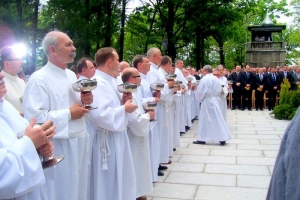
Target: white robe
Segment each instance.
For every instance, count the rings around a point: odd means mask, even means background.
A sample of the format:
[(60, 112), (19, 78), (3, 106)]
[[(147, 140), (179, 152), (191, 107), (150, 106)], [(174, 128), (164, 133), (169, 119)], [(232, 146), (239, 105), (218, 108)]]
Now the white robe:
[[(180, 111), (179, 109), (180, 115), (180, 132), (187, 132), (185, 131), (186, 121), (186, 114), (185, 116), (186, 110), (185, 94), (183, 94), (181, 95), (180, 104)], [(182, 70), (178, 69), (180, 68), (175, 68), (175, 74), (177, 75), (176, 80), (181, 81), (182, 81), (182, 85), (184, 85), (187, 91), (187, 81), (185, 77), (183, 75)]]
[(221, 111), (223, 115), (223, 117), (226, 123), (227, 121), (227, 97), (229, 90), (228, 92), (228, 87), (227, 78), (223, 76), (222, 76), (220, 77), (219, 78), (220, 84), (225, 86), (223, 88), (222, 86), (222, 91), (223, 91), (220, 96), (220, 101), (221, 101), (220, 103)]
[(4, 99), (11, 103), (15, 108), (17, 110), (20, 112), (22, 111), (22, 99), (24, 92), (26, 84), (25, 84), (24, 80), (20, 79), (17, 75), (15, 76), (13, 76), (9, 74), (4, 71), (0, 72), (5, 76), (3, 80), (5, 81), (5, 85), (7, 90), (7, 93), (4, 95)]
[(89, 194), (88, 200), (127, 200), (136, 199), (136, 185), (134, 169), (130, 147), (127, 132), (128, 117), (125, 111), (125, 107), (121, 105), (121, 95), (117, 90), (117, 84), (116, 79), (97, 69), (94, 78), (97, 78), (97, 88), (92, 91), (93, 95), (93, 100), (92, 107), (99, 107), (90, 112), (91, 122), (95, 131), (91, 155), (92, 157)]
[(171, 123), (173, 127), (173, 132), (172, 130), (173, 136), (173, 148), (181, 147), (180, 146), (180, 107), (181, 93), (179, 90), (177, 93), (173, 95), (173, 99), (172, 106), (171, 106), (174, 110), (174, 118), (172, 123)]
[(198, 138), (197, 136), (198, 141), (213, 142), (226, 141), (231, 139), (231, 135), (227, 125), (223, 117), (220, 106), (220, 102), (221, 86), (220, 81), (210, 73), (205, 75), (201, 81), (201, 83), (198, 87), (196, 95), (198, 101), (201, 105), (199, 119)]
[[(197, 117), (199, 112), (199, 107), (197, 101), (195, 93), (196, 91), (191, 90), (191, 119), (195, 119), (196, 115)], [(196, 78), (194, 76), (190, 75), (193, 79), (192, 84), (193, 84), (197, 82)]]
[(0, 98), (0, 127), (1, 125), (0, 134), (0, 199), (11, 199), (13, 198), (17, 200), (44, 200), (48, 198), (44, 190), (45, 186), (45, 178), (41, 164), (41, 162), (34, 145), (29, 137), (23, 135), (24, 131), (28, 125), (28, 121), (20, 116), (16, 109), (8, 102)]
[(150, 70), (147, 75), (147, 78), (150, 83), (150, 84), (155, 83), (160, 83), (164, 84), (164, 88), (161, 92), (161, 101), (158, 105), (157, 108), (157, 112), (156, 114), (158, 122), (158, 126), (160, 141), (160, 163), (168, 163), (169, 161), (169, 139), (170, 135), (169, 128), (169, 120), (167, 116), (170, 103), (171, 102), (170, 95), (172, 92), (171, 88), (170, 90), (164, 76), (164, 73), (160, 67), (158, 70), (158, 66), (152, 63), (151, 62)]
[(33, 73), (29, 79), (24, 93), (23, 104), (24, 116), (29, 120), (35, 116), (37, 123), (43, 123), (48, 120), (52, 120), (56, 128), (56, 133), (52, 140), (55, 148), (54, 151), (54, 155), (62, 154), (65, 156), (64, 160), (55, 166), (54, 175), (53, 179), (47, 178), (46, 181), (48, 196), (49, 199), (71, 200), (82, 200), (87, 199), (88, 156), (89, 138), (86, 129), (85, 118), (83, 117), (72, 121), (69, 108), (76, 103), (80, 103), (81, 104), (80, 93), (73, 90), (71, 84), (77, 82), (77, 79), (74, 73), (68, 69), (64, 70), (48, 62), (43, 68)]
[[(159, 163), (160, 149), (159, 132), (158, 128), (157, 121), (153, 121), (149, 123), (149, 127), (150, 131), (149, 138), (150, 151), (151, 161), (152, 181), (155, 182), (158, 180), (157, 178)], [(147, 75), (140, 73), (141, 79), (141, 86), (138, 88), (141, 93), (143, 103), (150, 102), (154, 102), (155, 100), (153, 97), (152, 92), (150, 88), (150, 84), (148, 80), (147, 79)], [(156, 113), (157, 109), (155, 109)]]
[(149, 124), (150, 118), (148, 114), (144, 110), (142, 104), (142, 100), (138, 91), (132, 93), (133, 98), (132, 103), (139, 106), (134, 112), (128, 114), (128, 134), (132, 156), (133, 161), (136, 180), (136, 198), (144, 195), (149, 194), (153, 191), (151, 166), (150, 161), (149, 133)]

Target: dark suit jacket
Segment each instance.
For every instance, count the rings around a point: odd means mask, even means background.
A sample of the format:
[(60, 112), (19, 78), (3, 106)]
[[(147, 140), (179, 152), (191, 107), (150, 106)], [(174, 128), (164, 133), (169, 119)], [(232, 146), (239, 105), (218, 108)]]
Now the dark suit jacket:
[[(236, 83), (240, 82), (241, 84), (242, 80), (242, 71), (241, 73), (240, 71), (238, 76), (236, 72), (235, 72), (230, 75), (228, 80), (232, 81), (233, 85), (232, 84), (233, 90), (234, 90), (238, 88), (236, 85)], [(241, 87), (242, 86), (238, 87), (241, 88)]]
[[(287, 78), (289, 81), (291, 85), (292, 83), (293, 85), (294, 79), (292, 75), (290, 72), (287, 72)], [(280, 77), (282, 83), (284, 79), (284, 72), (282, 71), (278, 73), (280, 74), (279, 75)]]
[(261, 85), (263, 85), (263, 89), (264, 91), (267, 84), (267, 76), (266, 74), (262, 74), (262, 78), (263, 77), (261, 81), (259, 74), (256, 74), (254, 77), (252, 83), (253, 81), (253, 86), (255, 90)]
[(279, 75), (275, 73), (274, 73), (276, 77), (276, 80), (274, 80), (273, 75), (272, 73), (269, 73), (267, 78), (267, 82), (268, 88), (269, 90), (273, 90), (273, 87), (277, 87), (277, 90), (281, 89), (280, 88), (281, 80)]
[(243, 89), (246, 85), (246, 84), (250, 84), (251, 88), (252, 86), (253, 76), (254, 76), (252, 72), (248, 72), (248, 76), (247, 77), (247, 72), (243, 72), (242, 75), (241, 84)]

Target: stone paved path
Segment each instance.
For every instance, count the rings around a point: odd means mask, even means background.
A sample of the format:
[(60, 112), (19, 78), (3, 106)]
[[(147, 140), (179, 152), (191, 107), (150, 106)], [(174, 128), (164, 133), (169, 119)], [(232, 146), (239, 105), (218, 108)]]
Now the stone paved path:
[(164, 171), (165, 176), (159, 177), (159, 181), (154, 184), (154, 191), (148, 196), (148, 200), (175, 200), (179, 199), (200, 200), (264, 200), (266, 196), (271, 175), (280, 144), (283, 133), (289, 122), (290, 121), (276, 120), (269, 116), (269, 111), (252, 111), (228, 110), (228, 125), (232, 135), (232, 139), (224, 146), (217, 144), (196, 145), (191, 143), (196, 139), (198, 125), (198, 121), (195, 121), (192, 127), (185, 135), (181, 137), (181, 147), (177, 149), (168, 170)]

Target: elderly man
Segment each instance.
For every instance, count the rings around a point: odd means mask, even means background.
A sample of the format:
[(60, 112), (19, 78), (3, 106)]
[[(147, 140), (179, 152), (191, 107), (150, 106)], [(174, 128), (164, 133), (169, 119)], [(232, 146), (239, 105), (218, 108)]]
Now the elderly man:
[[(160, 102), (160, 98), (156, 97), (153, 97), (152, 91), (151, 90), (149, 81), (147, 79), (147, 73), (149, 72), (150, 68), (150, 64), (148, 58), (144, 55), (138, 55), (133, 58), (133, 67), (137, 69), (139, 72), (141, 79), (141, 86), (139, 87), (142, 98), (143, 103), (152, 102)], [(156, 182), (158, 173), (160, 151), (159, 144), (159, 135), (157, 123), (156, 121), (152, 121), (149, 125), (150, 125), (149, 129), (150, 129), (149, 141), (150, 149), (151, 162), (152, 180), (154, 182)]]
[(91, 79), (95, 74), (95, 68), (93, 64), (93, 62), (90, 58), (84, 57), (80, 59), (77, 64), (77, 68), (79, 75), (80, 75), (78, 79), (80, 80), (83, 79)]
[(26, 84), (25, 83), (22, 79), (18, 77), (18, 73), (22, 71), (22, 65), (23, 61), (22, 60), (16, 53), (12, 47), (3, 47), (0, 51), (0, 65), (4, 71), (0, 72), (5, 76), (4, 80), (6, 84), (6, 86), (8, 90), (6, 94), (4, 95), (4, 99), (11, 103), (19, 112), (22, 116), (23, 115), (22, 108), (22, 99)]
[[(138, 200), (145, 200), (148, 198), (142, 195), (151, 193), (153, 189), (152, 183), (152, 179), (150, 159), (149, 136), (149, 121), (154, 120), (155, 116), (154, 110), (144, 110), (142, 103), (142, 99), (140, 93), (136, 91), (132, 93), (132, 103), (139, 106), (136, 110), (128, 115), (128, 133), (130, 145), (134, 167), (136, 182), (136, 196)], [(139, 73), (137, 69), (133, 68), (128, 68), (122, 71), (122, 82), (126, 83), (136, 84), (139, 88), (141, 83), (141, 78)]]
[(236, 106), (239, 109), (241, 109), (241, 101), (242, 87), (241, 82), (242, 84), (242, 77), (241, 66), (237, 65), (234, 72), (231, 74), (229, 79), (232, 83), (233, 95), (232, 94), (233, 98), (232, 106), (231, 110), (235, 110)]
[(182, 60), (176, 60), (175, 63), (175, 73), (177, 76), (176, 80), (181, 81), (182, 81), (182, 85), (184, 88), (185, 89), (181, 90), (181, 97), (180, 101), (181, 103), (180, 107), (179, 112), (183, 114), (180, 115), (180, 133), (184, 133), (188, 130), (185, 129), (185, 115), (182, 113), (185, 113), (186, 106), (185, 95), (186, 90), (187, 86), (187, 81), (182, 72), (184, 64)]
[[(0, 73), (0, 127), (1, 125), (0, 135), (0, 199), (33, 200), (41, 200), (48, 199), (46, 194), (44, 193), (45, 187), (45, 178), (39, 155), (48, 157), (53, 155), (53, 143), (48, 139), (52, 138), (55, 133), (55, 125), (47, 129), (50, 125), (52, 121), (48, 121), (39, 127), (34, 127), (36, 120), (32, 119), (29, 124), (27, 120), (20, 116), (17, 110), (7, 101), (3, 99), (3, 97), (7, 91), (5, 85), (3, 74)], [(40, 152), (38, 156), (37, 150)]]
[[(170, 88), (174, 86), (174, 80), (173, 82), (171, 81), (167, 82), (164, 76), (164, 73), (168, 73), (163, 69), (160, 69), (159, 66), (160, 65), (162, 60), (161, 51), (157, 48), (150, 48), (147, 53), (147, 56), (150, 62), (150, 70), (147, 75), (147, 78), (150, 84), (164, 84), (164, 88), (161, 92), (155, 91), (154, 96), (159, 97), (164, 101), (168, 101), (171, 92)], [(158, 126), (160, 136), (160, 163), (168, 163), (169, 161), (169, 153), (168, 151), (169, 147), (168, 143), (169, 133), (167, 126), (166, 117), (166, 109), (168, 108), (168, 104), (163, 102), (158, 104), (157, 108), (157, 112)], [(165, 166), (159, 166), (159, 170), (164, 170), (168, 168)], [(158, 171), (158, 176), (164, 176), (163, 172)]]
[(220, 106), (220, 96), (222, 89), (220, 82), (217, 77), (213, 76), (212, 71), (212, 67), (209, 65), (205, 65), (203, 68), (204, 77), (201, 82), (197, 90), (196, 96), (200, 104), (201, 103), (199, 124), (197, 141), (192, 142), (195, 144), (204, 144), (207, 142), (212, 142), (219, 141), (221, 145), (225, 145), (227, 140), (231, 139), (231, 135), (229, 131), (228, 127), (223, 117)]
[(119, 74), (117, 78), (117, 82), (118, 84), (122, 84), (123, 82), (121, 78), (121, 77), (123, 70), (130, 67), (129, 63), (125, 61), (121, 61), (123, 62), (120, 62), (119, 67)]
[(133, 162), (127, 133), (128, 117), (127, 113), (131, 113), (139, 107), (131, 103), (131, 93), (124, 93), (122, 98), (117, 89), (117, 85), (116, 78), (118, 74), (119, 57), (115, 49), (107, 47), (98, 50), (95, 56), (95, 60), (97, 67), (95, 77), (98, 83), (97, 88), (92, 91), (93, 92), (94, 100), (92, 106), (98, 108), (91, 111), (90, 114), (92, 124), (95, 131), (92, 145), (91, 160), (89, 196), (88, 200), (127, 200), (136, 198), (136, 185)]
[(67, 69), (67, 64), (74, 61), (76, 47), (73, 46), (73, 42), (65, 33), (57, 31), (47, 33), (42, 43), (43, 49), (48, 59), (47, 64), (41, 69), (32, 74), (28, 82), (24, 93), (23, 104), (24, 115), (28, 120), (36, 116), (37, 123), (42, 123), (49, 119), (53, 121), (57, 128), (57, 134), (53, 137), (53, 141), (55, 148), (55, 154), (61, 154), (65, 155), (64, 161), (55, 167), (55, 173), (53, 179), (46, 179), (47, 189), (49, 199), (71, 200), (82, 200), (87, 199), (88, 158), (89, 140), (85, 122), (84, 114), (90, 111), (82, 107), (82, 103), (89, 104), (93, 101), (91, 92), (85, 94), (76, 92), (72, 88), (71, 84), (77, 81), (75, 74), (71, 71)]
[(263, 69), (261, 68), (259, 68), (258, 74), (254, 76), (253, 83), (253, 84), (255, 91), (255, 106), (257, 111), (259, 110), (257, 109), (263, 110), (263, 98), (265, 90), (267, 83), (267, 75), (263, 73)]

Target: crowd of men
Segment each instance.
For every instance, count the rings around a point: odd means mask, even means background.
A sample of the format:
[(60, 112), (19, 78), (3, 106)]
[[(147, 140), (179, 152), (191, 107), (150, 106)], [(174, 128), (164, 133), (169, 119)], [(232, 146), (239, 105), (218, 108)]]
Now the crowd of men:
[[(150, 48), (146, 55), (138, 55), (134, 57), (132, 67), (126, 62), (119, 63), (119, 58), (115, 49), (107, 47), (98, 50), (94, 59), (86, 58), (81, 58), (76, 65), (78, 76), (67, 68), (68, 64), (74, 62), (76, 51), (72, 41), (64, 32), (52, 31), (47, 34), (41, 44), (48, 59), (47, 64), (32, 74), (26, 84), (18, 77), (18, 73), (22, 71), (22, 59), (9, 47), (2, 48), (0, 54), (2, 71), (0, 77), (1, 118), (0, 123), (3, 127), (0, 137), (1, 145), (0, 180), (0, 198), (7, 199), (98, 199), (117, 199), (121, 200), (138, 199), (146, 199), (146, 195), (153, 191), (153, 183), (157, 181), (157, 176), (164, 176), (163, 170), (166, 170), (174, 151), (180, 146), (180, 136), (189, 130), (192, 122), (197, 118), (199, 107), (195, 96), (198, 83), (191, 68), (183, 69), (183, 60), (177, 60), (173, 67), (171, 57), (161, 55), (161, 51), (157, 48)], [(77, 92), (72, 88), (72, 84), (85, 79), (96, 79), (97, 87), (90, 92)], [(54, 167), (42, 170), (40, 156), (49, 156), (61, 154), (65, 156), (64, 160)], [(131, 93), (122, 93), (117, 90), (117, 86), (124, 83), (137, 85), (138, 89)], [(150, 102), (157, 102), (157, 107), (148, 110), (143, 106)], [(177, 74), (176, 81), (181, 81), (180, 84), (168, 78), (167, 74)], [(160, 89), (155, 89), (159, 84), (164, 87)], [(90, 105), (91, 110), (82, 105)], [(38, 128), (34, 124), (43, 124)], [(55, 124), (49, 128), (51, 123)]]
[[(214, 69), (208, 65), (198, 72), (189, 66), (185, 67), (182, 60), (178, 60), (173, 64), (170, 56), (163, 56), (158, 48), (150, 48), (146, 55), (138, 55), (133, 58), (132, 65), (124, 61), (120, 62), (117, 51), (109, 47), (98, 49), (94, 59), (84, 57), (70, 70), (66, 68), (68, 64), (74, 62), (76, 50), (71, 39), (65, 33), (58, 31), (51, 31), (45, 37), (41, 45), (48, 59), (47, 64), (32, 74), (26, 84), (16, 75), (21, 71), (22, 59), (10, 48), (2, 48), (0, 54), (2, 70), (0, 74), (0, 123), (3, 128), (0, 137), (0, 199), (29, 199), (102, 200), (120, 200), (147, 199), (146, 195), (151, 193), (158, 176), (164, 176), (163, 170), (168, 169), (167, 165), (172, 163), (170, 159), (180, 144), (180, 136), (189, 130), (194, 120), (199, 119), (198, 138), (192, 143), (203, 145), (209, 142), (219, 142), (223, 146), (231, 137), (226, 121), (227, 117), (227, 94), (234, 92), (234, 107), (251, 109), (250, 91), (254, 88), (260, 91), (268, 90), (271, 99), (272, 89), (277, 92), (275, 82), (282, 81), (283, 77), (291, 77), (291, 83), (295, 77), (283, 69), (282, 76), (277, 73), (274, 81), (272, 67), (269, 74), (263, 74), (263, 68), (253, 73), (247, 65), (243, 73), (238, 65), (235, 71), (226, 78), (226, 69), (221, 65)], [(63, 154), (65, 159), (54, 167), (42, 170), (39, 156), (49, 157), (54, 154)], [(97, 81), (97, 87), (91, 91), (77, 92), (72, 88), (72, 84), (88, 79)], [(117, 89), (125, 84), (137, 85), (137, 90), (132, 92), (121, 92)], [(156, 108), (146, 109), (147, 103), (156, 103)], [(44, 124), (39, 127), (34, 127), (35, 123)], [(175, 81), (170, 75), (176, 74)], [(55, 124), (49, 128), (51, 123)]]

